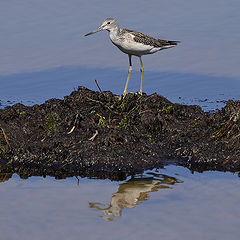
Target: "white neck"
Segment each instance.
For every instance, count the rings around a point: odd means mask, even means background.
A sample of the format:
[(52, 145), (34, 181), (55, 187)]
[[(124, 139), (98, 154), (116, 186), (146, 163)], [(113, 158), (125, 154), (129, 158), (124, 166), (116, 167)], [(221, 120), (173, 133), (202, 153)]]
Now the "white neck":
[(109, 35), (111, 40), (115, 38), (119, 33), (120, 31), (120, 29), (117, 25), (117, 27), (109, 29), (108, 32), (109, 30)]

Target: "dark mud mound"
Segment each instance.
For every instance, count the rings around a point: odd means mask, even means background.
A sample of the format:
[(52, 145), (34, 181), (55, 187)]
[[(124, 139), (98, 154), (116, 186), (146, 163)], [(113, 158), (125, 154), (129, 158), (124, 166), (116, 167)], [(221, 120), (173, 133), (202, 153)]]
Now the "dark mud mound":
[(50, 175), (61, 177), (78, 175), (82, 176), (118, 179), (123, 179), (129, 175), (141, 172), (144, 170), (156, 167), (161, 167), (174, 159), (176, 164), (181, 164), (195, 170), (222, 170), (239, 171), (240, 167), (240, 102), (229, 101), (223, 109), (214, 114), (204, 113), (199, 106), (186, 106), (172, 103), (163, 97), (156, 94), (139, 96), (135, 94), (129, 94), (123, 100), (109, 92), (100, 93), (91, 91), (80, 86), (79, 89), (63, 100), (52, 99), (41, 105), (36, 105), (29, 107), (19, 104), (4, 110), (0, 110), (0, 156), (1, 172), (11, 173), (16, 172), (31, 175)]

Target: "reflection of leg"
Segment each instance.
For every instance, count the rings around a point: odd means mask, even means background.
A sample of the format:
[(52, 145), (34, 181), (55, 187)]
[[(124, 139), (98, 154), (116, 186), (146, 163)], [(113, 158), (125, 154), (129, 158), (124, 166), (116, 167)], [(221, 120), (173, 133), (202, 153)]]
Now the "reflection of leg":
[(123, 97), (125, 97), (127, 93), (127, 89), (130, 77), (132, 72), (132, 68), (131, 55), (127, 55), (129, 56), (129, 69), (127, 81), (125, 87), (123, 94)]
[(143, 80), (143, 76), (144, 68), (143, 63), (141, 57), (139, 57), (140, 59), (141, 67), (140, 72), (141, 70), (141, 79), (140, 92), (139, 92), (141, 96), (142, 94), (142, 90)]
[(104, 204), (96, 202), (95, 203), (89, 202), (89, 207), (97, 210), (104, 210), (109, 208), (109, 205), (108, 204)]

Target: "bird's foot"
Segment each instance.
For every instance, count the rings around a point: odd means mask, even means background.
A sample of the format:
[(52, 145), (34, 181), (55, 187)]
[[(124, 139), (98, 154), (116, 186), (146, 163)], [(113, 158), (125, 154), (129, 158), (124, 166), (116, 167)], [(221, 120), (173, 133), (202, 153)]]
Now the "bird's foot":
[(115, 96), (116, 101), (121, 101), (123, 98), (123, 96), (121, 95), (119, 96)]
[(126, 96), (127, 94), (127, 91), (124, 91), (122, 95), (123, 100)]

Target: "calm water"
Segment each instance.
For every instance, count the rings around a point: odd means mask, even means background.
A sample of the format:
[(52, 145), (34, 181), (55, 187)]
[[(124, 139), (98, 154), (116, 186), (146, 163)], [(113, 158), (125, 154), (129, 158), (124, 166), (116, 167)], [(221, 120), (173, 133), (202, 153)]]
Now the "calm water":
[(27, 180), (21, 179), (17, 174), (8, 180), (0, 183), (0, 222), (2, 239), (57, 239), (145, 239), (166, 239), (170, 240), (181, 239), (211, 240), (222, 239), (237, 240), (240, 233), (239, 224), (240, 211), (239, 207), (240, 195), (239, 191), (240, 185), (239, 177), (235, 174), (214, 172), (197, 173), (193, 174), (188, 170), (181, 167), (170, 166), (156, 171), (148, 171), (142, 176), (137, 176), (133, 179), (128, 179), (122, 182), (112, 182), (108, 180), (98, 180), (80, 179), (79, 184), (76, 178), (59, 180), (49, 177), (44, 179), (40, 177), (32, 177)]
[[(145, 68), (144, 81), (144, 91), (148, 93), (156, 92), (167, 97), (172, 101), (190, 104), (199, 104), (207, 111), (221, 108), (224, 104), (218, 101), (229, 99), (239, 99), (240, 75), (240, 50), (239, 46), (240, 40), (239, 24), (240, 20), (240, 2), (236, 0), (201, 0), (171, 0), (171, 4), (163, 0), (138, 0), (113, 2), (109, 0), (98, 1), (64, 0), (11, 0), (0, 2), (0, 53), (0, 107), (4, 107), (13, 103), (20, 102), (30, 105), (43, 102), (52, 97), (62, 98), (79, 85), (83, 85), (94, 90), (98, 90), (93, 81), (96, 78), (104, 90), (110, 90), (118, 94), (122, 93), (128, 71), (128, 57), (111, 44), (107, 32), (101, 32), (88, 38), (83, 35), (99, 26), (106, 17), (115, 17), (121, 26), (140, 31), (156, 37), (182, 41), (181, 45), (143, 58)], [(138, 58), (133, 58), (133, 66), (135, 71), (131, 78), (129, 90), (135, 92), (139, 90), (140, 80), (139, 65)]]
[[(121, 26), (143, 32), (155, 37), (183, 41), (179, 46), (143, 58), (145, 69), (143, 90), (149, 94), (156, 92), (168, 98), (172, 101), (187, 104), (198, 104), (206, 111), (212, 111), (224, 106), (225, 99), (240, 99), (239, 89), (240, 85), (240, 39), (239, 22), (240, 0), (173, 0), (169, 1), (161, 0), (102, 1), (92, 0), (88, 1), (76, 0), (9, 0), (0, 2), (0, 109), (18, 102), (30, 105), (41, 103), (50, 98), (62, 98), (81, 85), (97, 91), (94, 81), (95, 77), (103, 90), (110, 90), (118, 94), (122, 93), (128, 71), (128, 58), (110, 43), (107, 32), (102, 32), (87, 38), (83, 35), (99, 26), (106, 17), (115, 17)], [(192, 239), (237, 239), (240, 233), (239, 188), (240, 184), (238, 176), (229, 173), (209, 172), (192, 174), (184, 168), (170, 166), (152, 174), (147, 174), (134, 180), (121, 182), (81, 179), (79, 185), (76, 179), (57, 180), (50, 178), (33, 177), (24, 181), (16, 175), (0, 184), (0, 229), (1, 239), (59, 239)], [(129, 86), (129, 91), (138, 92), (140, 85), (139, 61), (133, 58), (133, 72)], [(10, 176), (1, 175), (1, 179), (7, 180)]]

